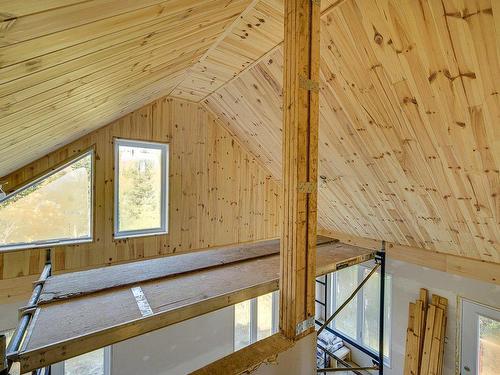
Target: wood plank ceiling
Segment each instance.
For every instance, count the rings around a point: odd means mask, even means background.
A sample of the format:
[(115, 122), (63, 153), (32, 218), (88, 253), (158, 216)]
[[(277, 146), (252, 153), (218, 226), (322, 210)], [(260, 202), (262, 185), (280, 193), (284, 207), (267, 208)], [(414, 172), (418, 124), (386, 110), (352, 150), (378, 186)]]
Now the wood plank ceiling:
[[(322, 17), (320, 121), (319, 212), (320, 225), (328, 230), (394, 242), (494, 262), (500, 262), (500, 185), (499, 177), (500, 155), (500, 2), (478, 1), (349, 0), (338, 3)], [(255, 155), (265, 164), (277, 179), (281, 179), (282, 73), (283, 60), (282, 50), (279, 46), (264, 59), (207, 97), (204, 102), (244, 144)]]
[(184, 77), (185, 71), (200, 59), (251, 2), (247, 0), (51, 0), (44, 1), (34, 0), (19, 1), (0, 0), (0, 176), (5, 174), (151, 101), (170, 92)]
[[(319, 225), (332, 231), (395, 242), (500, 263), (500, 181), (500, 2), (493, 0), (323, 0), (321, 37)], [(277, 179), (281, 179), (282, 74), (283, 0), (147, 0), (139, 2), (128, 0), (28, 0), (21, 2), (0, 0), (0, 147), (0, 176), (164, 94), (204, 103), (247, 148), (260, 159)]]

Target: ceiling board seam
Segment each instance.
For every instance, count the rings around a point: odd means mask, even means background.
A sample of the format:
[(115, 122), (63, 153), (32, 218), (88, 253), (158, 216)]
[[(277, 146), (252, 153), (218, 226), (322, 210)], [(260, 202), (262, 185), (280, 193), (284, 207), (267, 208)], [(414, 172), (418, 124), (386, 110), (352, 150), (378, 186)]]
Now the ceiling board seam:
[[(200, 64), (206, 60), (211, 52), (217, 48), (220, 44), (233, 29), (238, 25), (239, 21), (245, 17), (248, 13), (254, 9), (259, 0), (253, 0), (241, 13), (219, 36), (209, 48), (205, 53), (193, 66)], [(192, 67), (185, 72), (186, 77), (173, 88), (168, 95), (171, 95), (178, 87), (181, 84), (189, 77), (192, 71)]]
[[(35, 158), (30, 161), (26, 162), (20, 167), (13, 170), (6, 169), (5, 174), (0, 178), (4, 178), (47, 155), (57, 150), (70, 144), (76, 140), (89, 134), (98, 129), (108, 125), (110, 123), (118, 120), (137, 110), (146, 105), (150, 104), (159, 98), (167, 97), (160, 92), (164, 89), (162, 88), (154, 89), (150, 92), (146, 90), (146, 100), (142, 97), (139, 99), (126, 99), (124, 109), (116, 116), (112, 114), (113, 110), (109, 115), (107, 109), (103, 109), (104, 112), (99, 112), (101, 117), (105, 118), (100, 125), (95, 126), (90, 129), (86, 129), (84, 122), (76, 123), (75, 128), (76, 130), (80, 129), (84, 129), (84, 131), (75, 134), (75, 136), (64, 142), (53, 146), (46, 155), (35, 156)], [(151, 85), (147, 84), (138, 88), (138, 90), (145, 90)], [(0, 164), (0, 171), (4, 168), (4, 164)], [(36, 136), (40, 136), (41, 132), (37, 132)], [(61, 128), (61, 133), (63, 133), (65, 129)], [(154, 81), (155, 82), (161, 81), (161, 79)], [(73, 110), (70, 114), (73, 116)], [(56, 136), (61, 134), (56, 133)]]
[[(218, 91), (223, 88), (260, 63), (278, 49), (283, 45), (284, 40), (283, 40), (277, 44), (269, 50), (259, 57), (233, 77), (229, 80), (225, 82), (214, 90), (214, 91), (206, 95), (201, 99), (197, 102), (202, 102)], [(347, 0), (339, 0), (329, 6), (322, 11), (320, 17), (323, 17), (332, 11)]]
[(246, 67), (236, 75), (229, 80), (224, 83), (215, 90), (202, 98), (198, 102), (203, 102), (204, 101), (214, 94), (242, 76), (242, 75), (250, 70), (274, 53), (277, 50), (282, 47), (284, 41), (282, 41), (276, 45), (268, 51), (266, 52), (253, 62)]
[[(273, 181), (281, 185), (281, 181), (274, 176), (267, 165), (248, 148), (234, 133), (220, 118), (206, 103), (202, 102), (194, 102), (204, 109), (213, 116), (217, 124), (221, 126), (238, 144), (244, 152), (251, 156), (256, 163), (258, 165), (268, 174)], [(193, 102), (185, 99), (172, 96), (168, 96), (177, 100), (182, 100), (186, 101)]]
[[(31, 61), (35, 61), (45, 56), (53, 54), (69, 48), (75, 48), (80, 45), (101, 39), (101, 38), (113, 36), (118, 36), (128, 30), (137, 28), (143, 25), (151, 26), (154, 25), (159, 25), (165, 22), (165, 18), (173, 17), (173, 14), (167, 13), (165, 15), (152, 20), (142, 21), (133, 25), (124, 27), (99, 36), (92, 36), (87, 39), (78, 41), (73, 44), (69, 44), (61, 48), (48, 51), (42, 51), (40, 55), (32, 56), (25, 56), (21, 59), (12, 61), (3, 62), (0, 66), (0, 70), (21, 64), (26, 64)], [(136, 11), (124, 13), (101, 19), (101, 20), (81, 25), (44, 35), (38, 38), (30, 39), (25, 41), (4, 46), (1, 48), (8, 48), (15, 47), (20, 44), (32, 42), (37, 39), (48, 37), (56, 34), (83, 27), (114, 18), (121, 17), (128, 13), (138, 12), (137, 9)], [(127, 39), (100, 49), (102, 50), (125, 43), (134, 39), (140, 39), (150, 34), (145, 30), (143, 36), (138, 36), (132, 39)], [(44, 70), (35, 71), (28, 73), (27, 76)], [(51, 66), (49, 67), (60, 65), (68, 61), (66, 61)], [(150, 6), (139, 9), (152, 8), (156, 6)], [(183, 12), (179, 10), (176, 14), (178, 15)], [(79, 58), (79, 57), (76, 58), (71, 58), (69, 61)], [(219, 22), (224, 23), (223, 19), (218, 21)]]
[[(108, 20), (130, 14), (137, 13), (148, 8), (163, 7), (168, 5), (168, 0), (157, 0), (147, 5), (140, 5), (136, 8), (131, 9), (122, 11), (118, 13), (109, 15), (99, 19), (93, 20), (76, 25), (69, 26), (65, 28), (63, 28), (44, 34), (36, 35), (36, 36), (25, 39), (11, 43), (9, 43), (5, 46), (11, 46), (25, 42), (31, 41), (35, 39), (59, 33), (85, 26)], [(48, 12), (52, 12), (60, 9), (67, 8), (76, 7), (85, 3), (92, 2), (90, 1), (83, 1), (81, 2), (72, 4), (65, 6), (58, 7), (50, 10), (17, 17), (15, 19), (32, 16), (41, 13)], [(128, 27), (122, 29), (126, 30)], [(140, 25), (141, 23), (137, 24)]]
[(321, 12), (321, 17), (325, 16), (326, 15), (332, 11), (332, 10), (340, 5), (346, 1), (347, 0), (337, 0), (337, 1), (330, 5)]
[(19, 18), (49, 12), (63, 8), (66, 8), (75, 5), (77, 5), (88, 2), (92, 1), (94, 0), (82, 0), (74, 3), (57, 6), (50, 8), (51, 7), (41, 10), (37, 11), (33, 11), (25, 14), (19, 15), (14, 14), (13, 13), (12, 18), (9, 18), (1, 19), (1, 22)]

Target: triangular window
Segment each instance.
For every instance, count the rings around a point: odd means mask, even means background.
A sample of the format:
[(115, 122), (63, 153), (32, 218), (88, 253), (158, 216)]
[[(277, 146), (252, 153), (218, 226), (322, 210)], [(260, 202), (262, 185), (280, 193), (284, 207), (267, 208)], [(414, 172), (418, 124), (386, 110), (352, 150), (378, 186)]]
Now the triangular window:
[(91, 150), (9, 194), (0, 201), (0, 250), (49, 246), (51, 245), (84, 242), (92, 240), (92, 211), (93, 151)]

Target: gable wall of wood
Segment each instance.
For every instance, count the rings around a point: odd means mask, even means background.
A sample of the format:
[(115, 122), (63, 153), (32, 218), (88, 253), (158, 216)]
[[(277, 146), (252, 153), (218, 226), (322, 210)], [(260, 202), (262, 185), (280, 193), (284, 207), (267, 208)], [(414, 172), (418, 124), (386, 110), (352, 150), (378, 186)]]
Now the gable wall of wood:
[[(280, 212), (279, 205), (280, 187), (265, 168), (255, 158), (244, 151), (239, 144), (217, 121), (214, 116), (198, 104), (170, 98), (161, 98), (122, 118), (79, 139), (1, 179), (8, 182), (7, 187), (12, 190), (89, 147), (95, 147), (94, 239), (92, 243), (76, 245), (53, 247), (52, 256), (55, 271), (71, 271), (166, 255), (220, 245), (275, 237), (279, 235)], [(170, 172), (169, 183), (169, 234), (120, 240), (113, 240), (113, 186), (114, 172), (113, 141), (116, 137), (169, 143)], [(27, 249), (13, 252), (0, 252), (0, 279), (10, 279), (39, 273), (44, 264), (46, 249)]]

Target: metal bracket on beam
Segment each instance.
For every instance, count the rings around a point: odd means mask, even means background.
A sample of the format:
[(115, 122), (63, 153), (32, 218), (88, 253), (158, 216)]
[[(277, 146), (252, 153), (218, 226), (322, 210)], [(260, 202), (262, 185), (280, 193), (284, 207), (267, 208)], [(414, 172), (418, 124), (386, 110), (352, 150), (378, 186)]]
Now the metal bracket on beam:
[(299, 183), (297, 188), (299, 192), (309, 194), (315, 191), (316, 187), (317, 184), (314, 182), (302, 182), (300, 183)]
[(302, 322), (297, 324), (296, 329), (296, 336), (300, 335), (301, 334), (311, 328), (315, 327), (315, 322), (314, 317), (311, 317), (306, 320), (302, 321)]
[(318, 93), (319, 91), (319, 83), (318, 81), (314, 81), (308, 78), (306, 78), (302, 76), (300, 76), (299, 79), (299, 87), (305, 89), (309, 91), (314, 91), (312, 92)]
[(386, 244), (385, 246), (385, 241), (382, 241), (382, 247), (380, 251), (377, 251), (376, 255), (375, 253), (375, 262), (376, 264), (381, 265), (384, 260), (385, 256), (385, 250)]
[(18, 311), (18, 319), (21, 319), (23, 315), (33, 315), (36, 311), (37, 306), (31, 306), (27, 305), (29, 306), (24, 306), (19, 308)]

